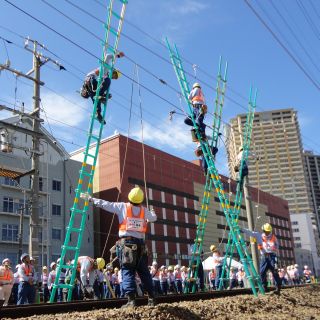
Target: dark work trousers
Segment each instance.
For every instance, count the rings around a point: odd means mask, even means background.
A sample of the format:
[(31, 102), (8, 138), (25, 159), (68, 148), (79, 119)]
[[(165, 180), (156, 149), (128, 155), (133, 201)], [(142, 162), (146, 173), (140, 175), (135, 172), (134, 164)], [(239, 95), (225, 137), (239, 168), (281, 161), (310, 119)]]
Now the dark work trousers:
[(262, 282), (265, 288), (267, 287), (267, 271), (270, 270), (276, 283), (277, 288), (280, 288), (281, 284), (279, 275), (277, 269), (275, 268), (276, 260), (277, 259), (276, 255), (271, 253), (272, 254), (265, 254), (261, 257), (260, 268), (260, 274)]
[[(193, 105), (193, 116), (197, 125), (199, 129), (200, 133), (204, 134), (206, 125), (203, 123), (204, 119), (204, 115), (205, 114), (201, 113), (201, 104), (197, 104)], [(187, 117), (186, 119), (185, 117), (184, 123), (190, 126), (193, 126), (193, 123), (191, 117)]]
[(149, 297), (153, 297), (153, 290), (151, 274), (150, 274), (148, 266), (148, 257), (145, 248), (145, 240), (131, 237), (126, 239), (121, 239), (125, 245), (129, 245), (133, 244), (137, 245), (137, 257), (135, 265), (131, 264), (123, 263), (122, 258), (122, 249), (121, 246), (117, 254), (120, 262), (121, 271), (122, 279), (122, 289), (125, 296), (135, 295), (136, 291), (136, 281), (135, 276), (137, 271), (140, 278), (144, 288), (148, 292)]
[[(108, 90), (111, 83), (111, 81), (109, 77), (103, 77), (98, 95), (99, 96), (105, 96)], [(94, 102), (94, 98), (96, 94), (96, 90), (98, 82), (97, 82), (96, 78), (92, 78), (91, 81), (90, 79), (91, 85), (94, 91), (91, 91), (90, 94), (90, 99), (91, 97), (93, 104)], [(96, 109), (97, 115), (101, 115), (101, 102), (102, 101), (98, 100), (97, 107)]]

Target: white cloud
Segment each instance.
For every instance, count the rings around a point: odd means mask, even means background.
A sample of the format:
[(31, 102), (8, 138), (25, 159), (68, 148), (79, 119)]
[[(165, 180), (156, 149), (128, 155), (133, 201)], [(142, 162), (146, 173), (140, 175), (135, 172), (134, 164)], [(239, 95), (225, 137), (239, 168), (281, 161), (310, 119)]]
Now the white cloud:
[(202, 11), (208, 8), (209, 7), (205, 4), (198, 1), (191, 0), (187, 0), (183, 2), (176, 6), (172, 6), (170, 7), (170, 11), (175, 14), (185, 15), (192, 14), (198, 14)]
[[(195, 145), (196, 144), (192, 143), (190, 131), (191, 127), (184, 124), (183, 121), (177, 122), (182, 119), (178, 118), (170, 122), (167, 119), (159, 123), (158, 127), (153, 126), (148, 123), (144, 123), (144, 141), (147, 142), (153, 146), (159, 148), (163, 148), (174, 149), (179, 151), (191, 149), (194, 149)], [(141, 128), (135, 128), (131, 136), (141, 141)]]
[[(90, 101), (89, 102), (73, 104), (71, 101), (74, 101), (74, 97), (67, 94), (64, 95), (66, 99), (63, 98), (52, 93), (43, 93), (41, 98), (44, 109), (49, 121), (53, 125), (57, 127), (65, 127), (67, 123), (67, 125), (72, 126), (78, 126), (85, 120), (87, 120), (90, 114), (90, 111), (87, 105)], [(56, 121), (52, 122), (54, 118)]]

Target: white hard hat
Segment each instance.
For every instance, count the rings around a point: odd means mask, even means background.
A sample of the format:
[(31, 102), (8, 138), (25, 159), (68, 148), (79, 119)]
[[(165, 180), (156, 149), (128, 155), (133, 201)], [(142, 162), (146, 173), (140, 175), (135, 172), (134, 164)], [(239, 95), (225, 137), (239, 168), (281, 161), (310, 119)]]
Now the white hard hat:
[(153, 261), (152, 265), (155, 266), (157, 266), (159, 264), (155, 261)]
[(173, 268), (176, 269), (180, 269), (180, 265), (178, 264)]
[(55, 265), (56, 267), (56, 262), (51, 262), (50, 266), (51, 270)]
[(193, 88), (199, 87), (200, 88), (201, 88), (200, 84), (196, 82), (196, 83), (193, 84)]
[(9, 263), (7, 264), (11, 264), (11, 260), (9, 258), (5, 258), (2, 262), (2, 264)]
[(297, 264), (295, 264), (294, 267), (297, 268), (300, 266)]
[(308, 269), (308, 266), (306, 265), (305, 264), (304, 269)]

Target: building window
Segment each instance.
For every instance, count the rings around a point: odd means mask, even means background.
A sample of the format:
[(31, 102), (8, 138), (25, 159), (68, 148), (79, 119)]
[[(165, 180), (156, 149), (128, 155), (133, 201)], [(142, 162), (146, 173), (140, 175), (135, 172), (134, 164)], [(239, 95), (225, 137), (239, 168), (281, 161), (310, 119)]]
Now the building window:
[(52, 183), (52, 190), (57, 191), (61, 191), (61, 181), (53, 180)]
[(301, 237), (294, 237), (294, 241), (300, 241), (301, 239)]
[(302, 248), (302, 247), (301, 243), (295, 243), (294, 246), (296, 248)]
[(61, 240), (61, 230), (59, 229), (54, 229), (53, 227), (52, 232), (52, 239), (55, 240)]
[(2, 227), (2, 240), (5, 241), (14, 241), (14, 242), (18, 241), (18, 225), (8, 224), (3, 224)]
[(19, 178), (18, 178), (15, 180), (12, 179), (7, 177), (4, 177), (4, 184), (8, 186), (17, 186), (17, 183), (19, 183)]
[(39, 177), (39, 191), (43, 191), (43, 178), (41, 177)]
[(298, 225), (298, 221), (292, 221), (292, 225)]
[(61, 205), (52, 204), (52, 215), (61, 216)]
[(299, 232), (299, 228), (295, 228), (294, 230), (293, 228), (293, 232)]
[(12, 212), (13, 214), (14, 210), (14, 205), (13, 198), (8, 197), (4, 197), (3, 200), (3, 212)]
[(38, 239), (40, 243), (42, 243), (42, 239), (43, 233), (42, 235), (42, 230), (39, 230), (38, 235)]

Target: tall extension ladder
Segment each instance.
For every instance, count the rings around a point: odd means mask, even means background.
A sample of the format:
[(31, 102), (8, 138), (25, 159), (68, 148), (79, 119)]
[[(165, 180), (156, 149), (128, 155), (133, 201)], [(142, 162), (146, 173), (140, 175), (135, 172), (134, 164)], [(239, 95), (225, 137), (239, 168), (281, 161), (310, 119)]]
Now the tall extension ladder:
[[(93, 180), (99, 150), (101, 137), (104, 125), (102, 119), (101, 124), (96, 117), (96, 112), (99, 96), (99, 91), (104, 75), (107, 71), (111, 80), (114, 68), (115, 60), (126, 8), (128, 0), (110, 0), (108, 11), (107, 23), (104, 25), (105, 31), (105, 37), (102, 46), (102, 57), (99, 61), (100, 69), (93, 111), (91, 118), (86, 147), (84, 153), (84, 159), (81, 168), (77, 187), (75, 191), (75, 196), (70, 219), (69, 224), (66, 231), (66, 235), (61, 254), (60, 261), (57, 267), (56, 276), (51, 295), (50, 302), (54, 302), (57, 289), (64, 288), (68, 290), (67, 300), (71, 301), (76, 274), (77, 263), (80, 252), (82, 240), (86, 222), (89, 203), (80, 198), (81, 193), (92, 194)], [(71, 276), (69, 284), (65, 283), (59, 283), (60, 274), (62, 269), (69, 270)], [(105, 118), (108, 98), (102, 107), (102, 117)], [(112, 54), (112, 58), (110, 64), (105, 63), (107, 54)], [(69, 264), (66, 263), (66, 259), (71, 257), (73, 258), (73, 262)], [(72, 244), (71, 237), (76, 236), (76, 245)], [(96, 144), (95, 148), (91, 149), (91, 144)], [(110, 86), (106, 95), (108, 97)]]
[(189, 107), (189, 115), (192, 120), (194, 128), (202, 149), (205, 161), (207, 162), (209, 174), (219, 198), (227, 223), (230, 229), (231, 236), (235, 242), (236, 248), (239, 254), (241, 263), (243, 264), (247, 279), (251, 287), (253, 294), (257, 297), (257, 290), (255, 286), (256, 284), (260, 292), (264, 294), (264, 291), (260, 277), (254, 267), (253, 262), (242, 235), (241, 234), (237, 219), (234, 219), (233, 211), (231, 210), (229, 201), (225, 194), (222, 183), (215, 165), (213, 157), (207, 140), (201, 140), (201, 136), (198, 129), (199, 129), (195, 121), (192, 110), (192, 104), (188, 99), (189, 89), (189, 85), (186, 79), (181, 59), (176, 46), (174, 51), (166, 38), (167, 46), (170, 53), (170, 58), (174, 68), (183, 95)]
[[(257, 90), (255, 93), (253, 98), (252, 95), (252, 87), (250, 90), (249, 98), (248, 111), (246, 119), (245, 128), (243, 137), (243, 141), (242, 145), (243, 149), (242, 157), (239, 170), (239, 178), (237, 183), (236, 192), (236, 196), (234, 201), (233, 214), (235, 220), (238, 220), (240, 214), (242, 202), (243, 191), (242, 187), (244, 183), (242, 175), (242, 172), (244, 164), (248, 160), (250, 149), (252, 133), (254, 116), (256, 105), (256, 100)], [(228, 280), (234, 251), (235, 243), (229, 232), (228, 240), (226, 248), (225, 258), (223, 264), (221, 277), (219, 283), (219, 291), (223, 288), (224, 283), (224, 279)]]
[[(200, 213), (198, 219), (198, 223), (196, 233), (196, 237), (195, 242), (192, 248), (191, 259), (189, 263), (189, 269), (187, 279), (187, 284), (184, 289), (185, 293), (195, 293), (197, 289), (197, 281), (199, 270), (199, 266), (201, 262), (201, 254), (203, 245), (203, 241), (206, 227), (207, 218), (212, 188), (212, 180), (209, 173), (207, 173), (206, 178), (206, 182), (203, 195)], [(216, 88), (216, 92), (214, 116), (212, 129), (213, 129), (211, 142), (210, 146), (216, 148), (217, 148), (220, 131), (221, 120), (225, 94), (227, 78), (227, 62), (225, 65), (224, 73), (222, 76), (221, 69), (222, 59), (220, 56)]]

